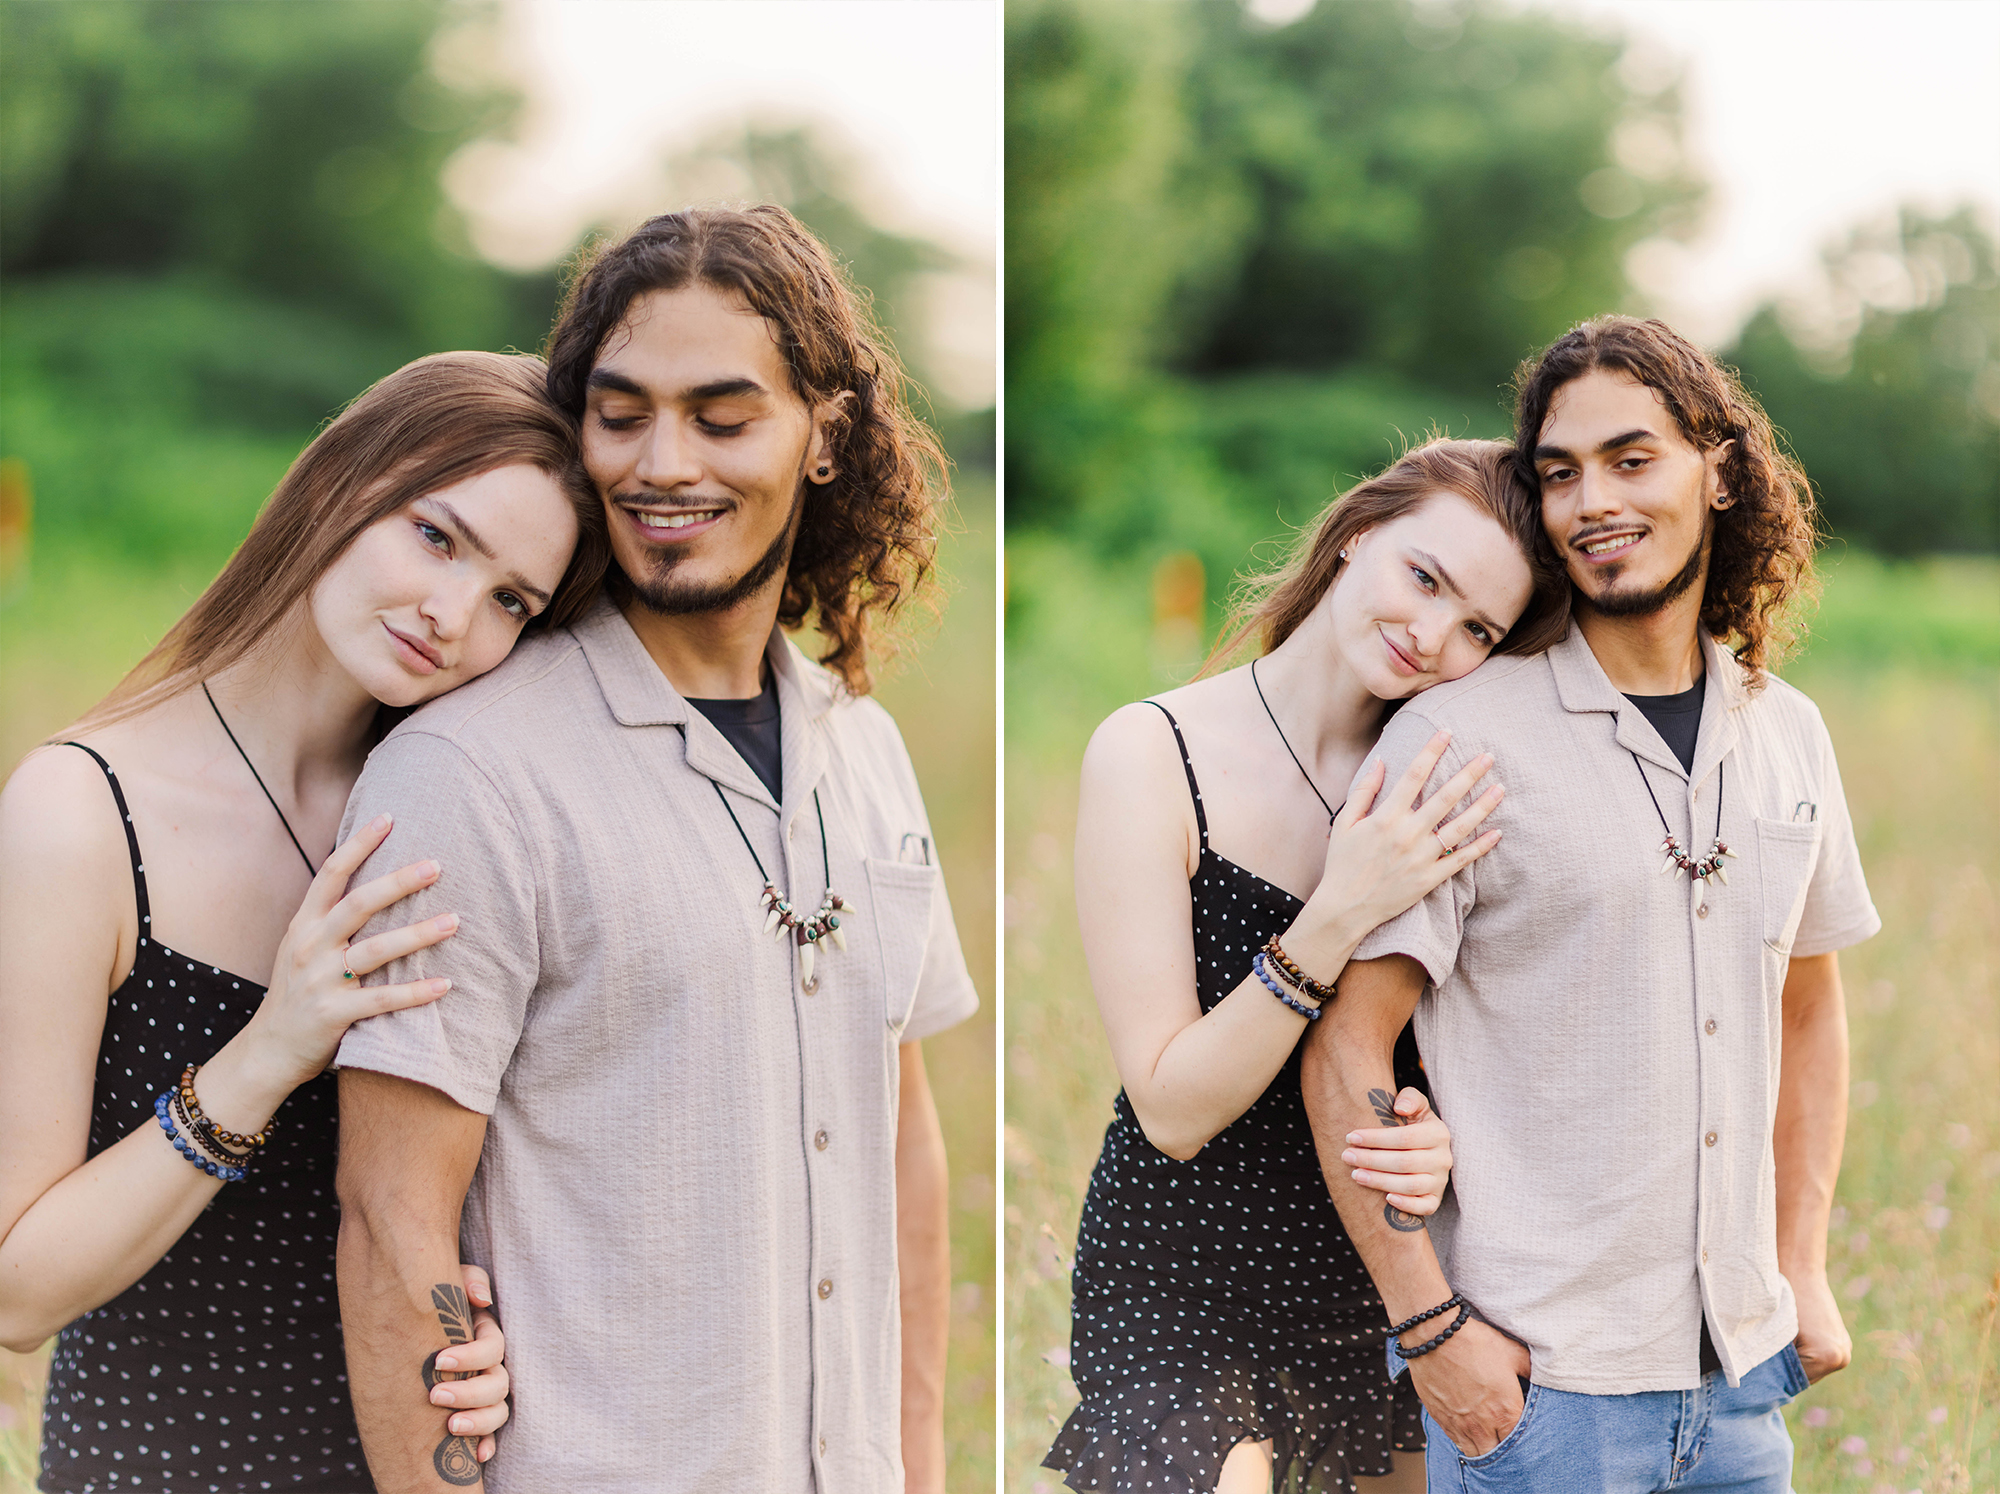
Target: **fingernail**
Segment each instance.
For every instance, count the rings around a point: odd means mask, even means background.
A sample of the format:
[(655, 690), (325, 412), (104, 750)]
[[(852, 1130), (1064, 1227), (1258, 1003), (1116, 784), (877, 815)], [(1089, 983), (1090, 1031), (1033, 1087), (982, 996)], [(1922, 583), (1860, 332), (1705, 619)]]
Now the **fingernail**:
[(430, 983), (432, 990), (441, 996), (452, 988), (452, 981), (448, 978), (437, 978)]
[(370, 830), (386, 829), (391, 826), (393, 822), (391, 814), (385, 813), (378, 815), (371, 823)]
[(462, 1435), (470, 1431), (472, 1425), (471, 1418), (467, 1416), (456, 1416), (449, 1419), (448, 1426), (451, 1432)]
[(442, 1370), (455, 1370), (459, 1362), (452, 1356), (446, 1356), (440, 1355), (434, 1362), (435, 1368)]
[(438, 863), (433, 860), (424, 862), (420, 870), (420, 875), (427, 877), (434, 877), (438, 875), (441, 869)]
[(1350, 1132), (1346, 1138), (1347, 1143), (1351, 1145), (1358, 1144), (1360, 1140), (1360, 1132)]
[(459, 921), (458, 915), (453, 913), (440, 916), (435, 920), (434, 927), (440, 932), (452, 932), (457, 928)]
[(444, 1406), (455, 1405), (455, 1395), (450, 1390), (443, 1386), (438, 1386), (431, 1391), (431, 1400), (433, 1404)]
[(1345, 1163), (1351, 1166), (1357, 1161), (1356, 1154), (1351, 1152), (1342, 1152), (1341, 1160)]

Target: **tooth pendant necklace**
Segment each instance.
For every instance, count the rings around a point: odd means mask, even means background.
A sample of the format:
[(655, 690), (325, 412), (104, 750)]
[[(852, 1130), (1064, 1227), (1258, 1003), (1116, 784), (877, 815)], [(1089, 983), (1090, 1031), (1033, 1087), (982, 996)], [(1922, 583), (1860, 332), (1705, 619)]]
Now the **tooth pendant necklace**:
[(808, 995), (816, 991), (815, 951), (826, 943), (845, 953), (846, 941), (839, 915), (853, 911), (852, 905), (831, 889), (830, 862), (824, 816), (818, 791), (814, 789), (813, 798), (822, 844), (825, 892), (816, 911), (802, 920), (786, 895), (780, 892), (762, 863), (720, 785), (710, 781), (764, 881), (757, 903), (767, 913), (762, 932), (782, 940), (789, 937), (799, 949), (801, 987)]
[(1728, 881), (1723, 861), (1739, 857), (1720, 838), (1722, 811), (1723, 769), (1720, 762), (1717, 766), (1717, 800), (1716, 831), (1709, 852), (1698, 860), (1688, 856), (1673, 833), (1637, 755), (1632, 753), (1633, 759), (1662, 824), (1665, 836), (1659, 850), (1666, 856), (1659, 874), (1666, 875), (1677, 869), (1690, 877), (1694, 891), (1694, 904), (1697, 911), (1704, 906), (1706, 885), (1711, 878), (1725, 887)]

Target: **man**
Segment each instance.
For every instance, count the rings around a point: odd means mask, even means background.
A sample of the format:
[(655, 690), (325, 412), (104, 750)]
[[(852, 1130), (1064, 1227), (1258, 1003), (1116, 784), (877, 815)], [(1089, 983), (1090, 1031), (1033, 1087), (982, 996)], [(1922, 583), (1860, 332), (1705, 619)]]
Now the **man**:
[[(867, 698), (872, 624), (923, 579), (933, 551), (939, 450), (907, 410), (899, 371), (824, 248), (781, 208), (668, 214), (600, 252), (575, 279), (550, 340), (550, 397), (582, 420), (584, 462), (605, 503), (614, 563), (603, 602), (574, 627), (525, 640), (505, 666), (404, 724), (375, 751), (350, 804), (351, 823), (392, 809), (396, 829), (362, 875), (428, 857), (443, 871), (415, 912), (459, 917), (456, 936), (384, 970), (381, 979), (451, 978), (440, 1004), (360, 1024), (341, 1046), (340, 1295), (357, 1416), (372, 1473), (384, 1492), (478, 1485), (483, 1471), (446, 1420), (451, 1387), (436, 1358), (464, 1333), (454, 1282), (460, 1244), (491, 1271), (513, 1379), (513, 1419), (483, 1477), (493, 1491), (886, 1490), (942, 1487), (941, 1392), (949, 1289), (944, 1154), (918, 1042), (976, 1007), (908, 757), (888, 715)], [(816, 668), (784, 636), (811, 616), (827, 648)]]
[[(1842, 1143), (1848, 1053), (1836, 951), (1877, 931), (1829, 739), (1809, 700), (1764, 671), (1783, 650), (1785, 606), (1811, 582), (1811, 503), (1804, 476), (1777, 446), (1765, 414), (1711, 358), (1660, 323), (1606, 316), (1573, 330), (1521, 373), (1516, 437), (1540, 484), (1545, 532), (1574, 581), (1573, 630), (1544, 656), (1497, 660), (1404, 706), (1377, 747), (1394, 774), (1440, 726), (1455, 732), (1441, 775), (1490, 750), (1508, 792), (1501, 846), (1364, 942), (1306, 1050), (1303, 1085), (1329, 1187), (1397, 1325), (1391, 1372), (1406, 1362), (1429, 1413), (1431, 1486), (1560, 1491), (1788, 1490), (1792, 1449), (1777, 1407), (1849, 1359), (1850, 1343), (1825, 1277), (1825, 1233)], [(1392, 1090), (1391, 1046), (1411, 1012), (1439, 1109), (1454, 1129), (1454, 1189), (1428, 1229), (1354, 1184), (1339, 1159), (1350, 1127), (1377, 1123), (1370, 1092)]]

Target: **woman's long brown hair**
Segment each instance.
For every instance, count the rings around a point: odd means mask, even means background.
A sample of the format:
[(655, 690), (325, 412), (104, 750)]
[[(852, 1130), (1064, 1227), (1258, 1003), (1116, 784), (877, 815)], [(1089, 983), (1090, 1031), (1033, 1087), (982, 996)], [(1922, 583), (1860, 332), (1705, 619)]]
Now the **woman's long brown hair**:
[(1307, 618), (1333, 584), (1343, 564), (1339, 554), (1360, 533), (1399, 518), (1440, 493), (1457, 494), (1491, 517), (1511, 536), (1527, 558), (1535, 586), (1527, 607), (1494, 653), (1538, 653), (1562, 638), (1569, 624), (1570, 584), (1542, 530), (1538, 497), (1522, 479), (1508, 443), (1486, 440), (1434, 439), (1412, 449), (1380, 473), (1357, 484), (1334, 500), (1276, 568), (1246, 577), (1240, 585), (1228, 618), (1202, 672), (1213, 672), (1255, 635), (1261, 654), (1280, 646)]
[(70, 730), (101, 726), (135, 715), (252, 654), (306, 597), (316, 582), (363, 530), (419, 497), (504, 466), (530, 465), (556, 478), (577, 513), (580, 543), (550, 603), (529, 626), (557, 626), (578, 617), (597, 591), (608, 557), (602, 509), (580, 463), (575, 422), (547, 399), (542, 360), (526, 355), (450, 352), (419, 359), (377, 382), (350, 404), (300, 454), (263, 507), (244, 542), (192, 607), (104, 699)]

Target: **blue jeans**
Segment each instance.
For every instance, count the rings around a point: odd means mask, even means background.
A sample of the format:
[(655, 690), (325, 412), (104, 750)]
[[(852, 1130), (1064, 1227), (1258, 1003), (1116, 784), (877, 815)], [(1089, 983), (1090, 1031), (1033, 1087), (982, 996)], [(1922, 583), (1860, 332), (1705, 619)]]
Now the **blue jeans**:
[(1698, 1491), (1715, 1494), (1791, 1494), (1792, 1444), (1780, 1410), (1806, 1387), (1807, 1380), (1794, 1347), (1789, 1345), (1745, 1374), (1733, 1390), (1720, 1372), (1709, 1372), (1696, 1389), (1617, 1395), (1587, 1395), (1529, 1385), (1520, 1422), (1498, 1446), (1481, 1457), (1467, 1458), (1425, 1412), (1429, 1494), (1659, 1494)]

